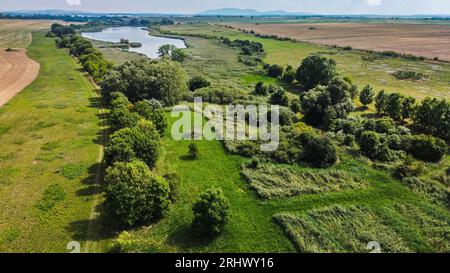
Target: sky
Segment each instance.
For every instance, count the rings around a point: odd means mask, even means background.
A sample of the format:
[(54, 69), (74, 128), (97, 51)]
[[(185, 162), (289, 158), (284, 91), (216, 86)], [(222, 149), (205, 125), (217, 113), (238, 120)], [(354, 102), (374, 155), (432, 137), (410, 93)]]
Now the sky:
[(190, 14), (210, 9), (227, 8), (255, 9), (262, 11), (275, 10), (284, 10), (292, 12), (303, 12), (323, 14), (363, 14), (396, 15), (439, 14), (450, 14), (450, 0), (0, 0), (0, 11), (11, 10), (34, 10), (57, 9), (76, 10), (94, 12), (106, 12), (110, 13), (114, 12), (163, 13), (183, 13)]

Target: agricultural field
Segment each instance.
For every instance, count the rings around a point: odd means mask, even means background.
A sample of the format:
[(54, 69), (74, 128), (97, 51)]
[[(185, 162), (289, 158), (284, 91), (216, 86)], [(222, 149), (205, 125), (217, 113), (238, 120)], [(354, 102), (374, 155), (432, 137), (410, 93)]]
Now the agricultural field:
[(96, 174), (100, 171), (102, 134), (103, 124), (100, 114), (100, 103), (92, 85), (79, 70), (80, 66), (64, 50), (56, 49), (53, 38), (45, 38), (44, 33), (34, 32), (32, 44), (28, 48), (28, 56), (40, 64), (41, 68), (37, 79), (6, 104), (0, 108), (0, 205), (2, 209), (0, 213), (0, 252), (66, 252), (67, 243), (75, 240), (80, 242), (83, 249), (89, 238), (88, 229), (93, 204), (98, 188)]
[(417, 24), (386, 24), (356, 23), (317, 23), (315, 24), (232, 24), (233, 27), (247, 30), (251, 30), (264, 35), (276, 35), (280, 37), (288, 37), (301, 41), (330, 46), (335, 45), (342, 47), (350, 46), (356, 49), (379, 51), (393, 51), (405, 54), (409, 54), (426, 57), (430, 59), (437, 58), (443, 60), (450, 61), (450, 49), (446, 46), (450, 41), (450, 26)]
[(44, 29), (48, 29), (54, 21), (38, 20), (0, 20), (0, 48), (26, 48), (31, 44), (32, 40), (32, 31), (40, 30)]
[[(231, 39), (241, 39), (259, 42), (263, 44), (266, 54), (263, 61), (269, 64), (277, 64), (285, 66), (290, 65), (297, 68), (302, 59), (313, 53), (319, 54), (337, 61), (339, 73), (350, 77), (357, 85), (362, 86), (369, 84), (376, 90), (384, 89), (387, 92), (398, 92), (406, 95), (410, 95), (420, 99), (430, 96), (440, 98), (450, 98), (450, 88), (448, 84), (450, 81), (450, 65), (442, 62), (424, 61), (411, 60), (400, 58), (379, 57), (378, 55), (369, 53), (339, 49), (307, 43), (273, 40), (275, 39), (264, 39), (232, 29), (225, 28), (217, 25), (207, 24), (190, 24), (170, 26), (165, 26), (161, 28), (163, 32), (173, 35), (179, 34), (188, 36), (223, 37), (227, 37)], [(429, 75), (429, 79), (421, 81), (417, 81), (399, 80), (392, 75), (395, 72), (402, 70), (414, 71)], [(256, 77), (249, 74), (241, 76), (247, 82)]]
[(0, 93), (0, 107), (6, 103), (19, 92), (31, 83), (37, 77), (40, 67), (39, 63), (36, 62), (28, 57), (24, 49), (17, 49), (13, 51), (6, 51), (0, 48), (0, 82), (1, 86)]

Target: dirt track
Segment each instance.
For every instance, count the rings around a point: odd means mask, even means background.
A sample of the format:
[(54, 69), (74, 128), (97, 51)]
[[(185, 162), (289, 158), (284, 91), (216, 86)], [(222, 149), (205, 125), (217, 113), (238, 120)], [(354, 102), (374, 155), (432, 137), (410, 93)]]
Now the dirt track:
[(450, 26), (440, 25), (410, 24), (385, 24), (357, 23), (320, 23), (318, 24), (235, 24), (234, 27), (255, 31), (262, 34), (268, 35), (273, 34), (283, 37), (288, 37), (303, 41), (326, 45), (351, 46), (357, 49), (381, 51), (394, 51), (402, 53), (431, 58), (437, 57), (440, 59), (450, 61)]
[(31, 83), (37, 77), (40, 67), (38, 63), (30, 59), (26, 54), (26, 50), (23, 49), (7, 52), (3, 49), (0, 49), (0, 108), (19, 92)]

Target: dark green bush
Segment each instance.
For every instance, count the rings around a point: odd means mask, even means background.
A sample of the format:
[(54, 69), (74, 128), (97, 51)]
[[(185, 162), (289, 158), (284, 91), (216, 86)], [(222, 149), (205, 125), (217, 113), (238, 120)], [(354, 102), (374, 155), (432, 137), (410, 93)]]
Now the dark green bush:
[(409, 136), (404, 139), (403, 149), (410, 154), (416, 158), (424, 161), (435, 162), (439, 162), (443, 158), (446, 153), (448, 148), (446, 142), (438, 138), (433, 137), (428, 135), (419, 135), (415, 136)]
[(199, 198), (193, 206), (194, 218), (192, 223), (193, 227), (199, 229), (200, 231), (209, 233), (215, 235), (221, 233), (228, 222), (230, 217), (229, 212), (229, 201), (224, 195), (221, 189), (212, 188), (208, 190), (201, 194)]
[(199, 157), (199, 152), (198, 147), (196, 143), (190, 143), (188, 147), (188, 154), (191, 159), (198, 159)]
[(179, 194), (180, 177), (179, 176), (177, 173), (167, 173), (169, 174), (165, 174), (163, 177), (168, 183), (170, 191), (170, 193), (169, 197), (172, 202), (175, 202)]
[(311, 139), (307, 140), (305, 146), (304, 144), (303, 150), (301, 156), (301, 161), (306, 162), (315, 167), (329, 167), (336, 163), (337, 159), (337, 154), (336, 149), (334, 145), (330, 139), (326, 137), (312, 137)]
[(120, 223), (127, 226), (133, 226), (137, 224), (141, 224), (159, 218), (167, 208), (169, 203), (169, 185), (164, 179), (153, 174), (145, 163), (137, 161), (131, 162), (117, 162), (106, 170), (105, 179), (106, 185), (106, 194), (105, 205), (111, 215)]
[(211, 86), (211, 84), (207, 79), (202, 76), (196, 76), (192, 78), (191, 78), (188, 83), (190, 91), (194, 91), (198, 89), (206, 87)]

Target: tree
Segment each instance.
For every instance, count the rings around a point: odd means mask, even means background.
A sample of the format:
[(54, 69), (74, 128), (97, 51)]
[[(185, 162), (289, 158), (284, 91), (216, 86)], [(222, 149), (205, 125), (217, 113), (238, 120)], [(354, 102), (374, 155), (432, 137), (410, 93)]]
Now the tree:
[(167, 105), (173, 105), (180, 101), (187, 89), (186, 78), (186, 74), (179, 64), (165, 59), (161, 60), (139, 59), (127, 62), (117, 67), (106, 74), (101, 83), (102, 93), (108, 97), (109, 93), (117, 91), (125, 94), (131, 102), (147, 99), (156, 99)]
[(211, 86), (211, 84), (207, 79), (202, 76), (196, 76), (192, 78), (191, 78), (188, 83), (190, 91), (194, 91), (202, 88)]
[(136, 125), (141, 118), (138, 113), (131, 112), (128, 108), (124, 107), (116, 107), (111, 110), (109, 119), (111, 126), (111, 130), (114, 132), (124, 128), (132, 127)]
[(366, 85), (362, 90), (359, 97), (361, 102), (365, 107), (373, 102), (375, 93), (374, 93), (373, 89), (370, 85)]
[(255, 86), (254, 94), (257, 95), (263, 96), (267, 96), (268, 92), (268, 90), (267, 86), (264, 85), (264, 82), (260, 81), (261, 82), (258, 82)]
[(301, 104), (299, 99), (295, 99), (293, 100), (292, 101), (290, 106), (291, 110), (295, 113), (299, 113), (301, 110)]
[(182, 49), (176, 48), (172, 51), (171, 56), (171, 60), (174, 61), (179, 62), (183, 62), (187, 56), (185, 52)]
[(314, 137), (307, 142), (303, 149), (302, 155), (301, 156), (301, 160), (309, 163), (313, 166), (323, 168), (332, 166), (337, 160), (337, 156), (336, 149), (334, 145), (330, 139), (326, 137)]
[(124, 128), (114, 133), (105, 149), (105, 160), (109, 165), (117, 161), (129, 161), (138, 159), (146, 163), (151, 168), (153, 168), (159, 156), (160, 150), (159, 151), (160, 143), (160, 137), (155, 127), (150, 121), (140, 120), (137, 125), (131, 128)]
[(339, 78), (336, 78), (329, 82), (329, 86), (319, 86), (309, 91), (302, 94), (301, 99), (301, 106), (302, 112), (305, 116), (305, 121), (313, 125), (323, 125), (325, 122), (329, 124), (333, 119), (340, 118), (346, 118), (349, 112), (354, 111), (354, 106), (350, 96), (351, 85), (347, 82)]
[(134, 104), (133, 111), (137, 113), (142, 117), (152, 122), (156, 128), (161, 137), (162, 136), (164, 135), (166, 131), (168, 126), (168, 122), (163, 110), (162, 109), (154, 108), (155, 106), (152, 105), (149, 100), (145, 100), (143, 101), (139, 101)]
[(301, 83), (306, 90), (310, 90), (318, 85), (328, 85), (332, 79), (336, 76), (336, 63), (334, 60), (323, 57), (316, 55), (310, 55), (303, 60), (301, 64), (297, 70), (296, 77), (299, 83)]
[(283, 106), (289, 106), (289, 100), (284, 89), (280, 88), (276, 91), (276, 92), (272, 94), (269, 101), (272, 104)]
[(293, 68), (293, 67), (289, 65), (284, 72), (282, 76), (282, 81), (286, 82), (287, 83), (291, 83), (295, 80), (296, 76), (296, 72)]
[(171, 56), (172, 51), (177, 48), (173, 45), (169, 44), (166, 44), (159, 47), (158, 52), (159, 57), (164, 58), (170, 58)]
[(377, 150), (380, 146), (381, 142), (379, 136), (376, 132), (372, 131), (364, 131), (359, 138), (358, 143), (362, 152), (367, 156), (370, 158), (374, 158), (374, 156), (377, 152)]
[(404, 97), (404, 96), (398, 93), (387, 94), (386, 98), (385, 113), (392, 118), (397, 121), (401, 120), (402, 118), (402, 104)]
[(202, 231), (210, 233), (216, 235), (222, 232), (225, 226), (228, 222), (230, 217), (229, 212), (229, 201), (224, 195), (221, 189), (212, 188), (208, 190), (201, 194), (198, 200), (194, 204), (192, 209), (194, 213), (194, 218), (192, 223), (193, 227), (197, 228)]
[(375, 99), (375, 105), (378, 115), (379, 115), (385, 111), (386, 103), (386, 97), (385, 92), (386, 91), (382, 90), (380, 91), (379, 91)]
[(268, 74), (268, 76), (273, 77), (275, 78), (283, 75), (284, 69), (282, 66), (275, 64), (269, 67), (267, 72)]
[(441, 138), (448, 141), (450, 140), (450, 103), (445, 100), (434, 99), (427, 97), (421, 103), (415, 110), (413, 117), (414, 125), (417, 129), (425, 133), (433, 135)]
[(105, 204), (110, 214), (118, 220), (122, 225), (132, 226), (150, 221), (159, 218), (167, 208), (169, 204), (169, 185), (164, 179), (153, 174), (145, 163), (137, 161), (131, 162), (117, 162), (106, 170), (105, 179), (106, 185), (106, 197)]
[(199, 153), (198, 146), (194, 143), (190, 143), (188, 147), (189, 151), (188, 153), (190, 158), (193, 159), (198, 159), (199, 157)]

